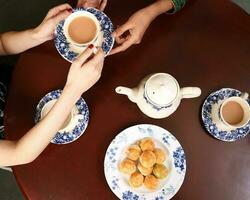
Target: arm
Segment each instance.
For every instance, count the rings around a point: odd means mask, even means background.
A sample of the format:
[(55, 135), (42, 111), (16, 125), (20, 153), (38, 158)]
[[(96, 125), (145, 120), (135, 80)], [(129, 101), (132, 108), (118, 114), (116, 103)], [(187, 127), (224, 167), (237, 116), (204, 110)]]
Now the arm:
[(0, 55), (17, 54), (36, 46), (39, 45), (44, 42), (52, 39), (55, 27), (57, 24), (59, 22), (70, 14), (70, 10), (71, 8), (68, 4), (65, 4), (58, 6), (50, 10), (45, 18), (41, 24), (37, 27), (36, 28), (18, 32), (9, 32), (1, 34), (0, 35)]
[(0, 36), (0, 55), (17, 54), (22, 52), (26, 50), (36, 46), (44, 42), (45, 41), (39, 40), (36, 36), (34, 29), (31, 29), (27, 30), (19, 32), (8, 32), (1, 35)]
[(66, 84), (61, 95), (56, 103), (48, 114), (48, 115), (23, 136), (20, 140), (16, 141), (10, 141), (0, 140), (0, 166), (9, 166), (23, 164), (28, 163), (34, 160), (46, 147), (50, 142), (62, 125), (69, 114), (72, 108), (77, 101), (80, 97), (82, 93), (86, 91), (99, 80), (101, 73), (103, 65), (104, 58), (104, 54), (101, 49), (93, 58), (86, 63), (84, 62), (92, 55), (93, 51), (90, 46), (72, 65), (69, 72)]
[[(119, 46), (112, 50), (110, 54), (110, 55), (115, 54), (119, 52), (124, 51), (134, 44), (139, 44), (141, 41), (145, 32), (153, 20), (158, 16), (163, 13), (169, 12), (172, 13), (180, 9), (180, 5), (176, 6), (175, 3), (180, 1), (184, 2), (187, 0), (157, 0), (156, 2), (138, 11), (130, 17), (128, 21), (117, 29), (113, 34)], [(122, 35), (129, 30), (129, 34), (125, 37)]]

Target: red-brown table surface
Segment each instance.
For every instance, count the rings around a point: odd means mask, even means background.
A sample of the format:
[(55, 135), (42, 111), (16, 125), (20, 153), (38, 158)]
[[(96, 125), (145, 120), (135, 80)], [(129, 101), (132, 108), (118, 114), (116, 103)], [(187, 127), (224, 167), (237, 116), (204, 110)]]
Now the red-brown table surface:
[[(109, 188), (104, 177), (103, 164), (106, 149), (114, 137), (122, 130), (132, 125), (143, 123), (156, 124), (168, 130), (177, 137), (185, 150), (187, 162), (187, 172), (183, 185), (173, 199), (178, 200), (250, 200), (250, 137), (231, 143), (226, 143), (215, 139), (208, 134), (203, 127), (200, 114), (203, 100), (212, 92), (223, 87), (230, 87), (249, 92), (250, 86), (250, 17), (239, 8), (229, 1), (223, 0), (190, 0), (184, 9), (176, 15), (162, 15), (154, 22), (146, 33), (142, 44), (133, 47), (123, 53), (107, 58), (101, 79), (96, 85), (83, 95), (88, 104), (90, 111), (90, 122), (85, 134), (76, 141), (67, 145), (58, 145), (50, 144), (42, 154), (31, 164), (13, 167), (15, 176), (20, 187), (27, 199), (38, 200), (94, 200), (98, 199), (109, 200), (117, 198)], [(52, 42), (48, 42), (21, 55), (20, 59), (14, 70), (7, 105), (5, 122), (8, 138), (17, 139), (26, 133), (34, 124), (34, 116), (37, 103), (48, 92), (63, 87), (70, 64), (64, 60), (57, 52)], [(130, 102), (125, 96), (117, 95), (114, 91), (115, 87), (121, 85), (132, 87), (137, 85), (144, 76), (157, 72), (164, 72), (172, 74), (179, 82), (181, 86), (197, 86), (202, 88), (202, 96), (194, 99), (183, 100), (177, 111), (168, 118), (159, 120), (150, 119), (141, 113), (136, 105)], [(150, 1), (134, 0), (119, 1), (115, 0), (109, 0), (106, 12), (111, 18), (115, 25), (121, 24), (135, 11), (150, 3)]]

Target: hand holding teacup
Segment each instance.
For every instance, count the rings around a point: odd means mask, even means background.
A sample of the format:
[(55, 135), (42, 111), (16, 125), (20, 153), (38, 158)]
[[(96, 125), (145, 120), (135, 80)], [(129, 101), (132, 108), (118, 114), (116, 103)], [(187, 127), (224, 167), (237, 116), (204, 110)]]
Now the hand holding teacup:
[[(110, 55), (118, 53), (124, 51), (134, 44), (139, 44), (141, 41), (143, 37), (145, 32), (152, 21), (153, 21), (154, 17), (150, 15), (149, 11), (148, 13), (148, 8), (145, 8), (140, 10), (131, 16), (126, 23), (121, 26), (118, 27), (113, 34), (113, 38), (114, 36), (118, 45), (118, 46), (111, 51)], [(125, 33), (128, 32), (126, 36)]]
[(41, 43), (52, 39), (54, 38), (54, 31), (56, 27), (56, 26), (59, 22), (67, 17), (71, 14), (72, 10), (71, 6), (68, 4), (62, 4), (49, 10), (49, 11), (44, 19), (40, 25), (34, 29), (35, 34), (35, 38), (41, 42)]
[[(103, 49), (99, 48), (96, 54), (92, 57), (94, 51), (93, 45), (90, 45), (72, 64), (69, 71), (66, 84), (65, 87), (69, 87), (72, 92), (73, 93), (77, 93), (79, 96), (90, 88), (98, 81), (101, 76), (101, 74), (104, 62), (104, 54)], [(90, 59), (91, 56), (92, 58)]]

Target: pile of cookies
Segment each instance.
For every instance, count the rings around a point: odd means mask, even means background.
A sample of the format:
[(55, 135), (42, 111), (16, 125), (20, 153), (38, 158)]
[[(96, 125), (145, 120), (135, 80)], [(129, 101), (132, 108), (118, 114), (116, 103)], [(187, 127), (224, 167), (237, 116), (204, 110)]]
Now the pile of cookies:
[(143, 183), (145, 187), (150, 190), (156, 190), (159, 184), (159, 179), (165, 179), (169, 173), (169, 170), (163, 163), (166, 159), (168, 155), (168, 152), (164, 152), (161, 148), (156, 148), (154, 143), (151, 138), (143, 138), (143, 139), (128, 147), (126, 151), (127, 158), (120, 163), (119, 164), (119, 170), (124, 173), (130, 175), (129, 182), (130, 186), (134, 188), (142, 187)]

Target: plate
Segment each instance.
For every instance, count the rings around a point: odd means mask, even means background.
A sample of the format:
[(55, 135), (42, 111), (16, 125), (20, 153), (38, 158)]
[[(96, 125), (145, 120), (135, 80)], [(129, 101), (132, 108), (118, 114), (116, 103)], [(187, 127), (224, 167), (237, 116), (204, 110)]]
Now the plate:
[[(101, 46), (106, 56), (107, 55), (108, 55), (112, 48), (114, 44), (114, 39), (112, 36), (112, 34), (114, 30), (113, 25), (110, 19), (107, 15), (100, 11), (94, 8), (77, 8), (72, 10), (72, 13), (76, 12), (87, 11), (93, 14), (97, 18), (100, 23), (101, 29), (101, 31), (97, 39), (94, 44), (96, 46)], [(55, 46), (60, 55), (65, 59), (70, 62), (73, 62), (76, 57), (88, 47), (79, 47), (70, 43), (64, 34), (63, 28), (65, 20), (62, 20), (57, 26), (55, 30), (55, 36), (54, 40)]]
[[(186, 171), (186, 162), (184, 150), (178, 141), (171, 133), (164, 129), (158, 126), (147, 124), (142, 124), (130, 127), (124, 130), (116, 136), (109, 146), (106, 153), (104, 163), (104, 171), (107, 182), (109, 186), (112, 191), (119, 199), (126, 200), (166, 200), (170, 199), (177, 193), (181, 186), (184, 180)], [(166, 179), (160, 180), (160, 185), (157, 190), (152, 192), (143, 187), (136, 189), (129, 186), (128, 182), (128, 178), (125, 178), (123, 174), (119, 171), (118, 166), (121, 161), (125, 158), (125, 152), (128, 146), (146, 137), (149, 137), (153, 139), (156, 144), (156, 146), (169, 151), (170, 160), (168, 162), (170, 165), (170, 173)]]
[[(250, 130), (250, 121), (248, 124), (241, 128), (239, 128), (229, 131), (222, 130), (219, 128), (217, 126), (213, 121), (211, 117), (212, 107), (217, 104), (221, 101), (227, 98), (235, 96), (240, 96), (242, 93), (238, 90), (230, 88), (223, 88), (221, 89), (216, 91), (212, 93), (208, 96), (204, 102), (201, 115), (202, 115), (202, 120), (204, 125), (206, 129), (211, 135), (219, 140), (223, 141), (230, 142), (236, 141), (243, 138), (249, 134)], [(250, 99), (247, 100), (249, 104), (250, 106)]]
[[(88, 125), (89, 119), (89, 110), (87, 105), (83, 98), (81, 97), (75, 104), (78, 111), (78, 113), (76, 114), (82, 115), (82, 118), (78, 120), (76, 124), (72, 130), (67, 132), (57, 132), (55, 136), (52, 140), (51, 143), (58, 144), (67, 144), (73, 142), (79, 138), (85, 131)], [(35, 123), (37, 123), (40, 121), (42, 108), (50, 101), (56, 99), (58, 99), (61, 94), (62, 90), (56, 90), (47, 94), (41, 99), (36, 108)]]

